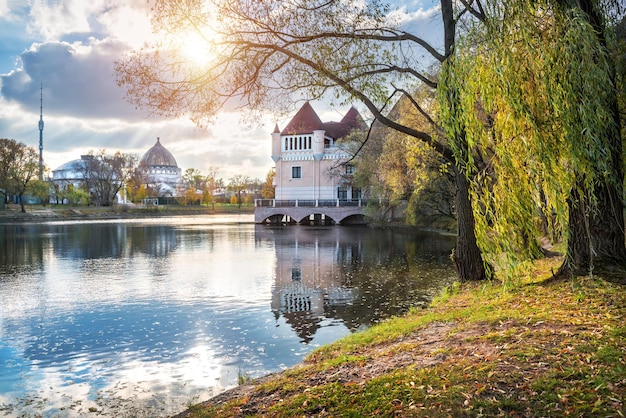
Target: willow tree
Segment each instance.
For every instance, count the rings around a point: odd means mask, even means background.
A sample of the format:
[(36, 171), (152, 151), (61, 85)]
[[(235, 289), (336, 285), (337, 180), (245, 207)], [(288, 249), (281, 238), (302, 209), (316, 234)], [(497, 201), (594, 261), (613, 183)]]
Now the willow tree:
[(469, 32), (455, 58), (445, 70), (443, 98), (452, 104), (446, 108), (447, 127), (454, 133), (464, 132), (467, 146), (480, 149), (488, 158), (489, 165), (480, 167), (459, 147), (456, 151), (470, 172), (474, 172), (473, 193), (480, 198), (474, 208), (480, 245), (487, 252), (501, 259), (503, 253), (515, 264), (536, 256), (538, 248), (532, 241), (542, 231), (537, 230), (539, 215), (567, 226), (567, 255), (559, 273), (570, 275), (587, 273), (597, 267), (625, 267), (626, 249), (624, 241), (622, 145), (613, 65), (607, 46), (606, 29), (598, 3), (593, 1), (543, 0), (530, 2), (511, 0), (487, 3), (484, 21)]
[[(403, 29), (393, 18), (392, 10), (378, 0), (363, 1), (343, 0), (212, 0), (155, 0), (153, 8), (153, 26), (162, 41), (139, 49), (116, 62), (117, 84), (126, 88), (128, 99), (139, 107), (146, 107), (167, 117), (188, 114), (199, 124), (210, 122), (220, 109), (238, 106), (254, 117), (269, 108), (274, 112), (290, 110), (293, 96), (299, 94), (309, 99), (333, 97), (340, 105), (360, 100), (375, 119), (389, 127), (428, 144), (458, 172), (455, 157), (441, 129), (434, 129), (435, 135), (398, 122), (386, 116), (383, 111), (401, 94), (410, 95), (420, 84), (437, 89), (437, 81), (428, 77), (426, 69), (434, 63), (441, 64), (452, 55), (459, 19), (481, 13), (475, 1), (463, 1), (456, 11), (451, 0), (440, 0), (442, 31), (439, 41), (442, 46), (440, 51), (415, 32)], [(481, 280), (487, 277), (484, 263), (476, 242), (473, 215), (469, 198), (469, 183), (465, 175), (456, 175), (457, 244), (454, 256), (461, 280)], [(415, 110), (430, 118), (416, 100), (411, 100)], [(203, 48), (192, 52), (189, 47), (198, 43)]]

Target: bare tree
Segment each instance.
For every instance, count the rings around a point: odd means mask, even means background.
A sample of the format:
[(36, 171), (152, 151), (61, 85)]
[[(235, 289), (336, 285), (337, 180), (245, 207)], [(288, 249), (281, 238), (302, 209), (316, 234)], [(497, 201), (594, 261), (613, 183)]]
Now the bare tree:
[(212, 209), (216, 208), (215, 207), (215, 195), (217, 191), (224, 188), (224, 184), (222, 179), (218, 177), (218, 169), (210, 166), (209, 171), (204, 180), (205, 188), (203, 194), (203, 202), (207, 203), (211, 203)]
[(228, 190), (232, 191), (237, 197), (238, 208), (241, 208), (242, 202), (242, 195), (251, 185), (253, 181), (249, 176), (243, 175), (236, 175), (230, 179), (227, 186)]
[(83, 173), (83, 177), (85, 184), (85, 188), (91, 194), (94, 204), (98, 206), (112, 206), (118, 193), (133, 174), (137, 156), (122, 153), (118, 151), (114, 155), (107, 154), (105, 150), (100, 150), (96, 155), (92, 152), (83, 158), (84, 164)]

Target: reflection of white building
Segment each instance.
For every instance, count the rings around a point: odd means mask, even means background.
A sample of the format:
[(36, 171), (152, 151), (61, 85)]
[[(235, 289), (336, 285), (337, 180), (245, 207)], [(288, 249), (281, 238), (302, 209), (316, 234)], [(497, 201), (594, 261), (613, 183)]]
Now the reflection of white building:
[[(288, 230), (289, 234), (284, 237), (290, 245), (276, 245), (276, 252), (275, 283), (272, 304), (273, 311), (288, 312), (307, 312), (317, 315), (323, 314), (325, 306), (341, 306), (351, 303), (356, 297), (356, 290), (350, 286), (342, 265), (346, 260), (348, 250), (352, 250), (354, 246), (360, 247), (360, 243), (354, 243), (346, 248), (344, 242), (353, 240), (348, 231), (341, 229), (311, 230), (304, 228), (295, 228)], [(264, 231), (260, 228), (255, 234), (262, 236)], [(273, 239), (280, 242), (279, 237), (274, 234)], [(359, 257), (360, 252), (359, 248), (354, 256)]]
[(257, 239), (271, 239), (275, 246), (276, 258), (271, 308), (276, 318), (282, 317), (305, 342), (309, 342), (320, 327), (323, 317), (335, 317), (335, 311), (353, 303), (359, 298), (359, 290), (352, 286), (348, 271), (352, 256), (361, 259), (361, 240), (350, 234), (350, 229), (340, 228), (328, 228), (324, 229), (299, 227), (270, 229), (258, 225), (254, 232)]
[(145, 177), (145, 183), (150, 185), (155, 188), (160, 196), (173, 196), (180, 185), (182, 180), (182, 171), (178, 166), (174, 156), (160, 142), (160, 138), (157, 138), (157, 142), (144, 154), (139, 163), (139, 169)]

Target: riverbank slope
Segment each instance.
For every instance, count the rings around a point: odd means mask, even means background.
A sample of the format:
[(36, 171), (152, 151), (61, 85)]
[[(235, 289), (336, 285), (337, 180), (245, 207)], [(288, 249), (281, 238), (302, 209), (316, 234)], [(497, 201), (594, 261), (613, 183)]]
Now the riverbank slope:
[(175, 417), (232, 417), (255, 416), (277, 417), (400, 416), (420, 417), (475, 416), (624, 416), (626, 392), (626, 294), (624, 285), (610, 283), (597, 276), (563, 280), (551, 280), (551, 272), (562, 261), (558, 258), (537, 261), (535, 270), (521, 283), (507, 290), (497, 283), (480, 283), (456, 285), (448, 289), (426, 309), (419, 309), (315, 351), (296, 367), (246, 383), (190, 408)]

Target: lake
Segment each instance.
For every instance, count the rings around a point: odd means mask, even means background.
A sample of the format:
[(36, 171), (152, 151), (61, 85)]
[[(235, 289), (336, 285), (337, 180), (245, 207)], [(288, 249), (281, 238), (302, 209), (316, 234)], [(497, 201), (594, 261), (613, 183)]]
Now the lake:
[(70, 417), (97, 413), (108, 416), (169, 416), (238, 384), (241, 379), (254, 378), (296, 365), (312, 350), (395, 315), (401, 315), (414, 306), (423, 306), (456, 276), (449, 256), (456, 240), (453, 236), (402, 229), (372, 229), (361, 226), (255, 226), (252, 215), (194, 216), (151, 219), (0, 224), (0, 415), (17, 416)]

